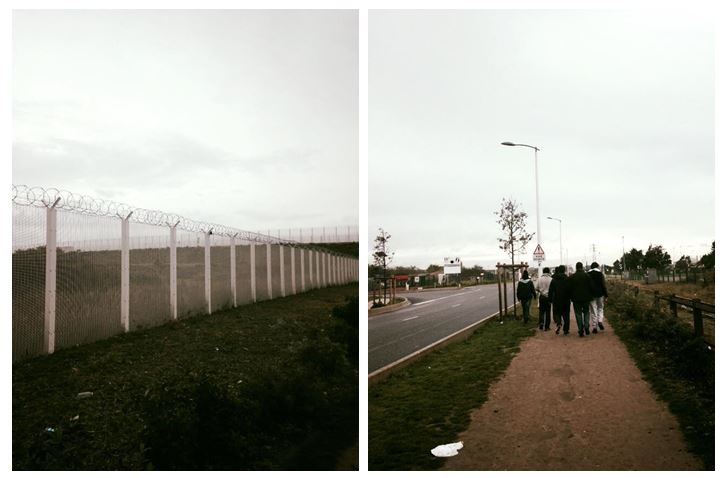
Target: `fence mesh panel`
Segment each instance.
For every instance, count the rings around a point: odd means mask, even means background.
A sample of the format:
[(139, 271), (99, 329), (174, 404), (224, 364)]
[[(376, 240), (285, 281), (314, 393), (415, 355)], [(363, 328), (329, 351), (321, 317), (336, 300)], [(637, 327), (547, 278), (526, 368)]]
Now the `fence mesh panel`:
[(43, 335), (45, 288), (45, 270), (46, 212), (45, 208), (13, 204), (12, 211), (13, 218), (12, 239), (12, 344), (13, 361), (43, 353)]
[(172, 318), (170, 304), (170, 232), (168, 227), (129, 223), (129, 299), (130, 329), (132, 330), (156, 326), (166, 322)]
[(215, 311), (233, 307), (233, 298), (231, 286), (230, 247), (230, 237), (210, 235), (211, 281), (211, 300), (212, 310)]
[(58, 210), (57, 215), (57, 266), (56, 321), (55, 349), (92, 342), (122, 332), (120, 309), (121, 259), (120, 241), (121, 233), (121, 221), (117, 218), (92, 216), (70, 211)]
[(267, 279), (268, 275), (267, 270), (267, 256), (269, 256), (270, 247), (265, 244), (261, 245), (256, 244), (255, 249), (256, 280), (256, 287), (257, 301), (268, 300), (270, 297), (267, 287)]
[(280, 245), (272, 244), (270, 250), (271, 248), (271, 264), (272, 290), (273, 298), (277, 298), (281, 297), (281, 293), (280, 256)]
[(205, 297), (204, 258), (204, 233), (177, 231), (177, 274), (178, 314), (179, 318), (191, 316), (207, 312)]
[(251, 287), (250, 253), (250, 245), (236, 245), (236, 276), (237, 304), (240, 305), (252, 302)]

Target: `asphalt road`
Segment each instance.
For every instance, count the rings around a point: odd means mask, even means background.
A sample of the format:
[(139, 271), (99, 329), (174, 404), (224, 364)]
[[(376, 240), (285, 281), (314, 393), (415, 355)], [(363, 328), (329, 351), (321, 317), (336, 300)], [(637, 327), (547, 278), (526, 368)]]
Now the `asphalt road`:
[[(457, 289), (434, 290), (397, 294), (407, 298), (413, 304), (397, 311), (368, 318), (368, 352), (370, 373), (391, 363), (497, 312), (499, 310), (497, 284)], [(508, 305), (512, 304), (512, 288), (511, 283), (508, 287)]]

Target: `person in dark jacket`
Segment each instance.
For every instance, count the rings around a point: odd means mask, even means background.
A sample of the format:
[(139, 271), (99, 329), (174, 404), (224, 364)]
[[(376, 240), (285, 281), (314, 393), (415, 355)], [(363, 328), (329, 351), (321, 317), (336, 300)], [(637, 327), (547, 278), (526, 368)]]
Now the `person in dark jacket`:
[(593, 298), (590, 303), (590, 317), (592, 329), (592, 333), (595, 334), (600, 330), (604, 330), (603, 321), (603, 315), (604, 303), (607, 301), (608, 295), (604, 276), (600, 270), (598, 262), (593, 262), (588, 273), (592, 281), (592, 292)]
[(576, 262), (576, 272), (569, 277), (570, 293), (577, 324), (579, 337), (583, 337), (590, 334), (589, 323), (589, 307), (590, 303), (593, 298), (593, 287), (591, 278), (583, 269), (582, 262)]
[(522, 275), (522, 279), (518, 282), (516, 294), (517, 294), (517, 299), (521, 302), (523, 314), (523, 323), (527, 323), (529, 320), (529, 312), (532, 299), (537, 297), (534, 285), (530, 279), (527, 271), (525, 270)]
[(565, 335), (569, 335), (570, 321), (570, 299), (568, 278), (565, 272), (565, 265), (560, 265), (555, 269), (555, 273), (552, 277), (549, 288), (549, 297), (553, 310), (553, 316), (556, 326), (556, 334), (559, 334), (561, 326)]

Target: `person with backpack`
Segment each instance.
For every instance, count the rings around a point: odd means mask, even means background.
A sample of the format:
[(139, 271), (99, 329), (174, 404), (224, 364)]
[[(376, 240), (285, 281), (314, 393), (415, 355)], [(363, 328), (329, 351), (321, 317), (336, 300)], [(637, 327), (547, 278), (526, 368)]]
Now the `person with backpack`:
[(518, 283), (516, 292), (517, 298), (521, 302), (523, 314), (523, 323), (526, 324), (529, 320), (529, 312), (532, 299), (536, 297), (535, 287), (529, 277), (527, 270), (522, 273), (522, 278)]
[(608, 295), (604, 276), (600, 270), (598, 262), (592, 262), (590, 271), (587, 272), (592, 281), (592, 292), (593, 298), (590, 303), (590, 315), (593, 334), (597, 334), (599, 329), (600, 331), (604, 330), (603, 321), (603, 315), (604, 303), (607, 301)]
[(556, 326), (556, 334), (559, 334), (561, 326), (565, 335), (569, 335), (570, 321), (570, 300), (568, 278), (565, 272), (565, 265), (560, 265), (555, 269), (555, 273), (552, 277), (549, 287), (549, 299), (552, 304), (553, 316)]
[(593, 289), (592, 280), (588, 274), (583, 270), (583, 264), (580, 262), (576, 262), (576, 272), (569, 277), (570, 293), (578, 329), (578, 333), (581, 338), (590, 334), (589, 323), (589, 307), (593, 297)]
[(538, 304), (539, 310), (539, 329), (543, 331), (543, 326), (545, 331), (550, 330), (551, 316), (551, 303), (549, 300), (549, 287), (552, 279), (550, 275), (550, 268), (544, 267), (542, 276), (537, 281), (536, 289), (539, 294), (539, 300)]

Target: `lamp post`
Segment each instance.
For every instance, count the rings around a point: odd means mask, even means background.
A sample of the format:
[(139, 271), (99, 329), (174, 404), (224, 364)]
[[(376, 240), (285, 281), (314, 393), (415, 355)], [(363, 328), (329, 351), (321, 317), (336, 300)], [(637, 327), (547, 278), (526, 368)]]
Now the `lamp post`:
[[(502, 142), (501, 145), (510, 146), (519, 146), (531, 148), (535, 151), (534, 155), (535, 159), (535, 181), (536, 203), (536, 210), (537, 232), (537, 242), (538, 246), (541, 245), (541, 235), (539, 207), (539, 193), (538, 170), (537, 153), (539, 150), (539, 148), (535, 146), (510, 142)], [(541, 266), (541, 262), (538, 262), (538, 267)]]
[(547, 219), (558, 221), (559, 225), (559, 233), (560, 253), (560, 265), (564, 264), (562, 241), (561, 226), (562, 219), (551, 217), (548, 216)]

